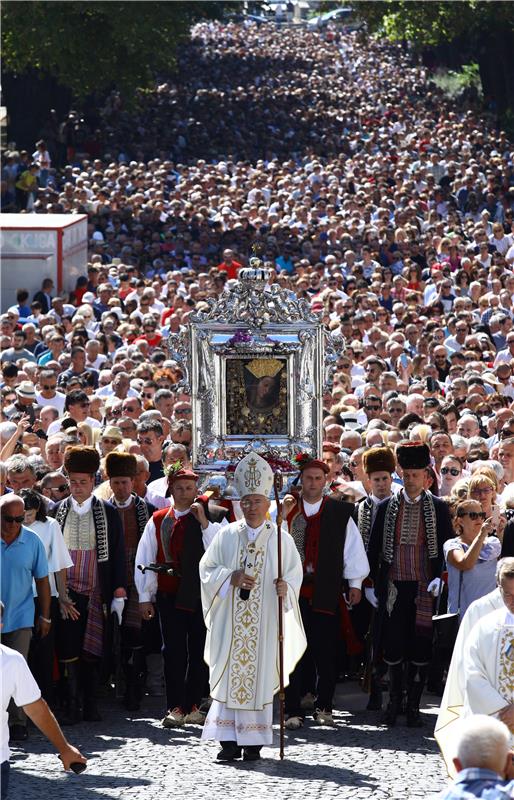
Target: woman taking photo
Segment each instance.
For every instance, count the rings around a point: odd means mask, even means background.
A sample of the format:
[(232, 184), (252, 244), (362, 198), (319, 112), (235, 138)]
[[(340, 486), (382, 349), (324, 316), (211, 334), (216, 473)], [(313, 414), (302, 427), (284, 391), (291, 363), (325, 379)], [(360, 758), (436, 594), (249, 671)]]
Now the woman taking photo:
[(497, 503), (497, 481), (496, 476), (492, 468), (486, 465), (478, 468), (473, 474), (468, 483), (468, 497), (479, 502), (487, 518), (491, 518), (493, 534), (502, 542), (506, 521), (506, 517), (500, 513), (500, 509)]
[(501, 549), (501, 544), (495, 536), (491, 536), (493, 526), (491, 518), (487, 518), (481, 504), (477, 500), (467, 499), (456, 505), (454, 521), (455, 538), (447, 540), (444, 545), (444, 551), (448, 572), (448, 613), (460, 613), (461, 620), (471, 602), (494, 590), (496, 583), (495, 578), (496, 566)]

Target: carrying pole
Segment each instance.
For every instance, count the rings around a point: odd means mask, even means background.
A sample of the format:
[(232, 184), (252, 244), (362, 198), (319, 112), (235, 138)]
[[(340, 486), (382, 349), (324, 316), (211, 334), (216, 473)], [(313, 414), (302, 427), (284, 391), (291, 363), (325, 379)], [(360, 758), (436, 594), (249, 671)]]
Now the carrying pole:
[[(278, 623), (279, 639), (278, 643), (279, 651), (279, 700), (280, 722), (280, 760), (284, 759), (285, 705), (284, 670), (284, 645), (283, 616), (283, 597), (278, 595)], [(282, 515), (282, 505), (279, 498), (279, 494), (282, 488), (282, 475), (280, 471), (276, 471), (274, 478), (274, 491), (277, 510), (276, 520), (277, 528), (277, 540), (278, 580), (282, 580), (282, 542), (281, 537)]]

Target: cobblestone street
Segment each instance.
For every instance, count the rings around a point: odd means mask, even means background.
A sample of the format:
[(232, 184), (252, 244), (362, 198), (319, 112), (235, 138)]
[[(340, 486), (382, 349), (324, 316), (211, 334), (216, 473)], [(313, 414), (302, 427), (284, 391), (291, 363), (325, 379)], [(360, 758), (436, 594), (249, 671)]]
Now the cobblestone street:
[(64, 773), (50, 745), (32, 728), (27, 748), (13, 750), (11, 778), (11, 796), (20, 800), (41, 800), (45, 798), (68, 800), (103, 800), (109, 798), (128, 800), (151, 800), (194, 797), (201, 800), (214, 797), (267, 800), (273, 798), (352, 798), (363, 799), (425, 798), (445, 786), (443, 763), (432, 735), (438, 698), (426, 697), (423, 729), (408, 729), (403, 724), (389, 730), (378, 725), (379, 713), (362, 711), (366, 698), (352, 683), (340, 686), (337, 706), (346, 710), (335, 714), (337, 729), (320, 729), (309, 720), (302, 730), (286, 734), (286, 758), (281, 764), (278, 757), (278, 726), (274, 748), (263, 748), (263, 759), (255, 764), (220, 764), (215, 761), (218, 744), (199, 742), (201, 728), (193, 727), (172, 731), (164, 730), (154, 716), (160, 713), (160, 699), (146, 697), (141, 711), (131, 719), (115, 702), (103, 702), (104, 722), (66, 728), (66, 734), (89, 759), (87, 771), (79, 776)]

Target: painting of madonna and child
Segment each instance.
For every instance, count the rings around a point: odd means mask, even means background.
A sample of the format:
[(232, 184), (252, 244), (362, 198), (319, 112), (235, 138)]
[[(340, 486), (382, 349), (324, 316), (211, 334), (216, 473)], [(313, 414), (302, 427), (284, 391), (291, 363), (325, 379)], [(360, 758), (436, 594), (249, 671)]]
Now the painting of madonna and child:
[(243, 436), (288, 435), (288, 391), (287, 358), (258, 357), (256, 358), (230, 358), (226, 360), (226, 435)]

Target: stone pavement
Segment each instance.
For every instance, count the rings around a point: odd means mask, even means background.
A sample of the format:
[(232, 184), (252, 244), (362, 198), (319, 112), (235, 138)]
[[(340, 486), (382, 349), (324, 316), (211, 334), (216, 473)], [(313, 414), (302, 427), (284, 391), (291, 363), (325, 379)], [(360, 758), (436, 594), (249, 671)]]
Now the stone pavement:
[(280, 763), (277, 745), (263, 750), (263, 759), (255, 764), (221, 764), (214, 762), (218, 744), (199, 742), (200, 727), (165, 731), (155, 717), (161, 713), (161, 698), (145, 698), (142, 709), (131, 718), (114, 700), (102, 701), (104, 722), (83, 724), (66, 729), (66, 735), (89, 759), (87, 771), (78, 776), (64, 772), (50, 744), (33, 728), (27, 746), (13, 749), (10, 800), (185, 800), (212, 800), (215, 794), (221, 800), (287, 800), (294, 797), (304, 800), (330, 799), (381, 800), (426, 798), (446, 785), (443, 763), (432, 735), (438, 698), (426, 696), (424, 729), (408, 729), (403, 724), (389, 730), (380, 726), (378, 712), (364, 712), (365, 696), (353, 682), (339, 685), (337, 706), (346, 710), (335, 714), (337, 729), (320, 729), (310, 721), (299, 731), (286, 733), (286, 759)]

